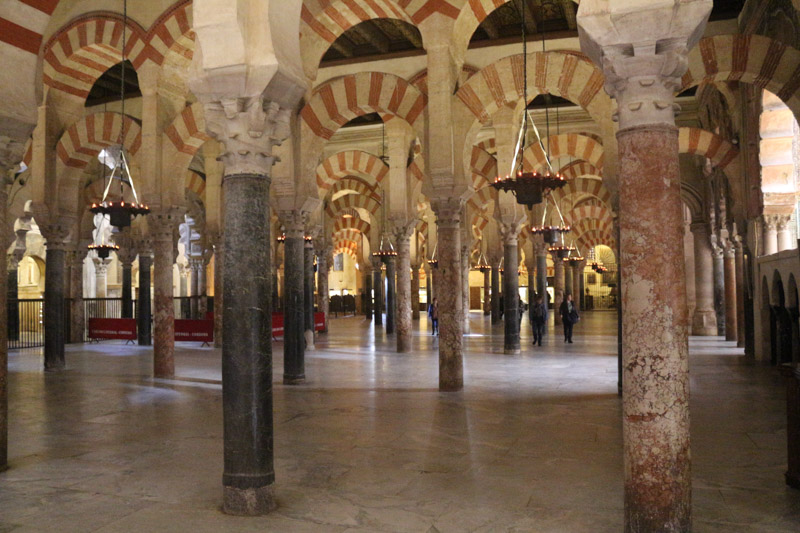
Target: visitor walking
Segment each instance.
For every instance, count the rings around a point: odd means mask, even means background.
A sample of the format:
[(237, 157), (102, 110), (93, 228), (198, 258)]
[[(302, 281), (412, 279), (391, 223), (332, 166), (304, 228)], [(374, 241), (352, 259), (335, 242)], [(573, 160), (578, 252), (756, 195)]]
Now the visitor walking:
[(541, 346), (546, 326), (548, 316), (547, 305), (545, 304), (541, 295), (540, 295), (535, 298), (534, 302), (530, 307), (530, 312), (529, 317), (533, 333), (533, 344)]
[(573, 325), (578, 322), (580, 317), (579, 316), (576, 308), (573, 302), (572, 294), (568, 292), (560, 307), (560, 312), (564, 328), (565, 342), (572, 343)]
[(435, 297), (432, 302), (428, 308), (428, 316), (431, 321), (432, 325), (432, 335), (438, 335), (438, 301)]

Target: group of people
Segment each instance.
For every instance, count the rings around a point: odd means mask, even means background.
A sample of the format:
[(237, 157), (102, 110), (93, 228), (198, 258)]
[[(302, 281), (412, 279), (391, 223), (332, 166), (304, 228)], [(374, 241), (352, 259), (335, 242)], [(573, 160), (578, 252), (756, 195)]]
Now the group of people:
[[(548, 304), (544, 300), (542, 295), (538, 295), (530, 306), (529, 313), (529, 317), (533, 334), (533, 345), (542, 346), (542, 341), (546, 330), (546, 326), (548, 318)], [(577, 307), (574, 303), (573, 298), (571, 293), (567, 293), (559, 308), (559, 312), (561, 316), (564, 329), (564, 343), (573, 343), (573, 327), (580, 319)], [(432, 335), (438, 335), (438, 300), (434, 298), (428, 307), (428, 316), (431, 321), (432, 327)], [(524, 306), (520, 300), (520, 321), (524, 310)]]

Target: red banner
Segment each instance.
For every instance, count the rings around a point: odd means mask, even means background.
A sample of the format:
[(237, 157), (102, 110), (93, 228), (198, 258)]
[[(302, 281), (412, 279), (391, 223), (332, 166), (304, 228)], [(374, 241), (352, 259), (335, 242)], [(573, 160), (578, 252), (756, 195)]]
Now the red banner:
[[(284, 317), (283, 313), (272, 313), (272, 335), (274, 339), (281, 339), (284, 335)], [(321, 312), (314, 313), (315, 331), (323, 331), (325, 328), (325, 314)]]
[(314, 315), (315, 331), (323, 331), (325, 328), (325, 314), (321, 312), (316, 312)]
[(174, 328), (175, 332), (174, 337), (176, 341), (187, 341), (207, 343), (213, 342), (214, 324), (213, 320), (200, 320), (176, 319), (174, 322)]
[(106, 339), (137, 340), (137, 335), (136, 320), (131, 318), (88, 318), (88, 335), (89, 339)]

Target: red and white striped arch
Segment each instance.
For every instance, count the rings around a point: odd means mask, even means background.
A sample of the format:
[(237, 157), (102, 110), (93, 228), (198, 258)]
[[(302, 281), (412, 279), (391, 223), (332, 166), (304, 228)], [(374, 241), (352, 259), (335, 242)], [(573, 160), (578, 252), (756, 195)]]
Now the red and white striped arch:
[(334, 234), (342, 230), (354, 230), (368, 236), (370, 234), (371, 226), (369, 223), (360, 218), (351, 216), (349, 217), (340, 217), (334, 222), (333, 229)]
[(151, 46), (152, 60), (159, 65), (171, 54), (175, 54), (187, 61), (191, 61), (194, 50), (194, 40), (195, 36), (192, 30), (192, 0), (181, 0), (163, 13), (154, 23), (148, 33), (148, 41)]
[(424, 138), (423, 113), (426, 103), (426, 98), (420, 91), (401, 78), (391, 74), (376, 72), (365, 72), (343, 76), (329, 81), (314, 90), (310, 99), (301, 112), (302, 119), (313, 134), (325, 140), (330, 139), (339, 128), (353, 118), (374, 112), (395, 116), (401, 118), (411, 125), (420, 139)]
[(206, 181), (198, 174), (191, 170), (187, 170), (184, 180), (184, 185), (185, 191), (192, 193), (205, 202)]
[[(528, 53), (528, 95), (531, 99), (540, 93), (550, 93), (572, 101), (583, 108), (598, 122), (603, 119), (603, 113), (608, 108), (609, 98), (602, 90), (604, 83), (604, 76), (589, 60), (572, 53), (562, 52)], [(524, 57), (520, 54), (501, 59), (485, 67), (461, 86), (455, 96), (483, 123), (488, 122), (496, 111), (507, 104), (515, 103), (524, 95), (523, 79)]]
[[(497, 162), (494, 156), (482, 148), (477, 145), (472, 148), (470, 164), (473, 177), (473, 187), (477, 189), (480, 186), (486, 185), (494, 180), (497, 176)], [(486, 183), (481, 183), (483, 181)]]
[(326, 209), (326, 213), (332, 218), (337, 218), (346, 210), (351, 208), (356, 210), (363, 209), (373, 215), (377, 212), (381, 204), (373, 198), (360, 194), (347, 194), (329, 203)]
[(370, 186), (366, 181), (358, 177), (350, 176), (341, 179), (331, 188), (330, 193), (331, 197), (340, 192), (346, 191), (350, 193), (362, 194), (372, 198), (379, 202), (381, 199), (380, 195), (376, 192), (374, 187)]
[(116, 113), (106, 112), (87, 115), (68, 128), (62, 135), (56, 146), (56, 153), (59, 161), (67, 167), (81, 169), (86, 167), (89, 162), (96, 158), (100, 151), (107, 146), (118, 143), (120, 139), (120, 134), (124, 124), (124, 135), (121, 142), (132, 156), (136, 154), (141, 145), (141, 130), (138, 124), (128, 117)]
[(342, 240), (335, 240), (333, 247), (333, 253), (335, 254), (344, 253), (350, 255), (354, 260), (358, 260), (357, 254), (358, 248), (358, 243), (352, 241)]
[(51, 16), (60, 0), (4, 0), (3, 8), (0, 12), (0, 42), (36, 56), (40, 50), (43, 34), (46, 29)]
[(332, 240), (337, 241), (343, 240), (358, 243), (362, 237), (363, 233), (355, 229), (342, 229), (337, 231), (333, 235)]
[(493, 188), (487, 185), (487, 186), (481, 188), (474, 191), (467, 201), (467, 205), (477, 212), (482, 212), (486, 210), (491, 203), (497, 200), (497, 191)]
[(606, 208), (601, 205), (585, 205), (569, 211), (564, 212), (565, 221), (571, 226), (575, 226), (580, 222), (586, 220), (596, 223), (596, 227), (604, 231), (608, 231), (613, 233), (613, 217), (611, 212)]
[(196, 103), (186, 107), (175, 118), (171, 124), (164, 131), (164, 135), (177, 152), (188, 155), (193, 157), (203, 144), (211, 138), (206, 132), (206, 126), (204, 118), (202, 104)]
[(602, 232), (598, 230), (588, 230), (583, 233), (579, 233), (575, 241), (576, 244), (584, 254), (588, 253), (588, 250), (600, 245), (608, 246), (613, 250), (617, 249), (615, 239), (610, 234)]
[[(43, 62), (43, 82), (47, 86), (82, 99), (86, 98), (95, 82), (105, 71), (122, 60), (123, 21), (118, 15), (105, 14), (80, 18), (66, 26), (51, 38), (44, 47)], [(127, 38), (125, 56), (129, 58), (135, 67), (140, 66), (148, 56), (149, 52), (145, 32), (142, 28), (129, 20), (126, 30)]]
[(697, 128), (681, 127), (679, 131), (679, 152), (698, 155), (708, 158), (714, 165), (733, 177), (739, 177), (739, 150), (731, 143), (719, 136), (709, 131)]
[(610, 192), (600, 179), (576, 178), (569, 180), (565, 186), (552, 192), (552, 199), (560, 203), (558, 205), (564, 205), (563, 200), (573, 195), (577, 196), (576, 200), (579, 200), (587, 196), (596, 198), (610, 209), (612, 205), (612, 197)]
[[(551, 136), (543, 141), (546, 147), (549, 143), (551, 160), (568, 155), (586, 161), (597, 169), (602, 170), (604, 159), (604, 153), (603, 146), (594, 139), (580, 134), (570, 133)], [(546, 154), (538, 144), (530, 144), (523, 153), (523, 161), (524, 169), (528, 171), (546, 169)]]
[(689, 52), (689, 67), (682, 79), (681, 91), (704, 82), (717, 82), (738, 81), (751, 84), (770, 91), (776, 95), (792, 110), (796, 117), (800, 117), (800, 97), (797, 92), (800, 87), (800, 51), (770, 38), (753, 34), (746, 35), (720, 35), (703, 39)]
[(320, 193), (323, 197), (338, 179), (352, 175), (367, 179), (371, 183), (378, 184), (385, 178), (389, 171), (389, 167), (376, 156), (360, 150), (350, 150), (336, 153), (325, 159), (317, 168), (316, 179)]
[(582, 176), (591, 175), (601, 177), (602, 175), (602, 171), (596, 167), (585, 161), (581, 160), (576, 160), (564, 166), (560, 170), (561, 173), (565, 178), (570, 179), (577, 178)]

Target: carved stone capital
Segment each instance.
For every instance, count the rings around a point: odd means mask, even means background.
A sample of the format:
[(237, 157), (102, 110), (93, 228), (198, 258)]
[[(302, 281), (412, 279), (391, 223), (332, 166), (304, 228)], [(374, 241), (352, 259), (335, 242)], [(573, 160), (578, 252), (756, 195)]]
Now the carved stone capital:
[(108, 267), (111, 262), (111, 258), (102, 259), (97, 257), (93, 257), (92, 260), (94, 264), (95, 268), (95, 274), (103, 276), (107, 275)]
[(517, 245), (520, 232), (524, 226), (525, 220), (521, 221), (515, 221), (508, 223), (503, 223), (499, 224), (499, 229), (504, 245)]
[(155, 210), (148, 216), (148, 231), (151, 238), (155, 241), (173, 240), (174, 230), (182, 221), (182, 213), (177, 208), (167, 208)]
[(284, 227), (286, 236), (288, 238), (303, 238), (305, 234), (305, 229), (309, 214), (302, 210), (293, 210), (278, 211), (278, 215)]
[(272, 151), (273, 147), (279, 144), (290, 135), (290, 123), (291, 109), (281, 107), (277, 103), (264, 101), (262, 97), (225, 99), (205, 104), (205, 113), (207, 128), (211, 135), (225, 146), (219, 158), (225, 164), (225, 175), (247, 174), (267, 176), (275, 160)]
[(407, 220), (405, 217), (395, 216), (389, 218), (388, 230), (398, 245), (403, 241), (408, 242), (416, 227), (417, 223), (417, 219)]
[(69, 239), (75, 224), (75, 219), (68, 217), (63, 217), (52, 222), (44, 222), (38, 224), (41, 234), (45, 238), (47, 249), (52, 249), (69, 250), (71, 244)]
[(454, 227), (460, 224), (464, 203), (463, 199), (457, 198), (448, 198), (439, 198), (431, 199), (431, 206), (437, 217), (437, 225), (444, 226)]

